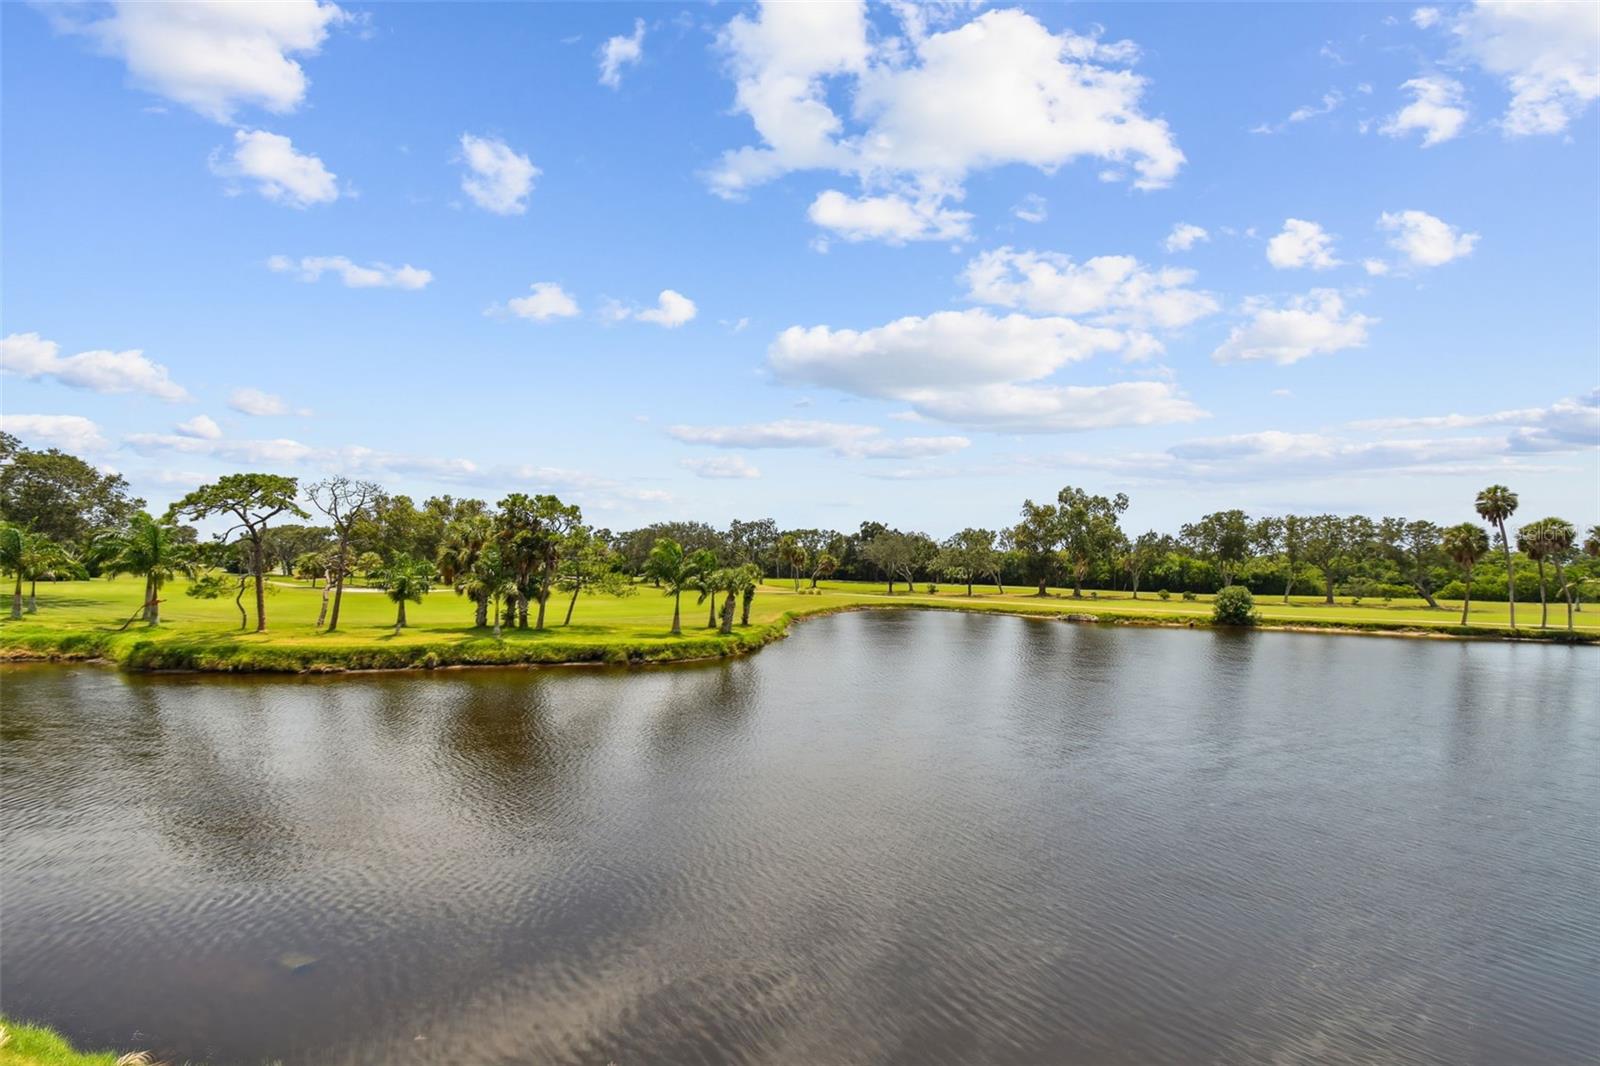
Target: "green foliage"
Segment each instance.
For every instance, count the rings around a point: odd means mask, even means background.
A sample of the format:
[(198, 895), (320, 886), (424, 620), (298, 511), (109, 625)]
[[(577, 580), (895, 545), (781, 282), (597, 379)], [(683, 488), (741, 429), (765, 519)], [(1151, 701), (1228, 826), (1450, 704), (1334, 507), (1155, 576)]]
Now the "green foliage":
[(1184, 590), (1182, 594), (1182, 599), (1186, 601), (1193, 601), (1197, 599), (1196, 594), (1192, 591), (1188, 590)]
[(1224, 588), (1217, 593), (1213, 601), (1212, 618), (1215, 624), (1231, 626), (1254, 626), (1259, 618), (1254, 608), (1254, 599), (1247, 587), (1236, 585)]
[(116, 1052), (79, 1052), (64, 1037), (48, 1027), (17, 1023), (8, 1019), (0, 1019), (0, 1066), (115, 1066), (119, 1063), (149, 1062), (154, 1060), (131, 1055), (120, 1059)]
[(1170, 600), (1171, 594), (1169, 590), (1164, 588), (1159, 590), (1157, 594), (1160, 600), (1165, 601)]

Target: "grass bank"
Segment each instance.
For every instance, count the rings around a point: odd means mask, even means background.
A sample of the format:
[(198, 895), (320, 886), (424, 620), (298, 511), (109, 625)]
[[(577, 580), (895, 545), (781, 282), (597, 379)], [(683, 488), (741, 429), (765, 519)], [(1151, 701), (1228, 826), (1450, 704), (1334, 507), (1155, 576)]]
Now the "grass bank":
[(153, 1061), (148, 1056), (132, 1053), (119, 1056), (116, 1052), (81, 1052), (74, 1049), (60, 1034), (46, 1027), (16, 1023), (6, 1019), (0, 1019), (0, 1066), (145, 1066)]
[[(758, 590), (750, 623), (723, 637), (707, 625), (707, 606), (684, 597), (682, 636), (669, 634), (672, 601), (647, 586), (628, 597), (584, 596), (576, 603), (571, 624), (564, 624), (566, 601), (551, 602), (546, 630), (505, 629), (501, 640), (471, 625), (471, 604), (445, 589), (409, 607), (410, 625), (398, 634), (393, 629), (393, 607), (381, 594), (366, 590), (347, 590), (339, 632), (325, 633), (314, 628), (322, 591), (286, 578), (274, 578), (268, 600), (268, 633), (243, 629), (233, 600), (201, 600), (186, 596), (181, 583), (166, 590), (161, 626), (118, 628), (138, 607), (143, 584), (132, 578), (41, 585), (38, 612), (0, 625), (0, 658), (16, 660), (104, 660), (135, 671), (324, 672), (482, 665), (602, 663), (644, 664), (724, 657), (748, 652), (783, 636), (793, 621), (845, 609), (935, 609), (994, 612), (1093, 623), (1201, 627), (1210, 626), (1210, 597), (1191, 600), (1101, 592), (1075, 599), (1062, 589), (1040, 598), (1025, 590), (942, 588), (890, 594), (879, 584), (825, 582), (817, 591), (771, 581)], [(1600, 642), (1600, 608), (1578, 613), (1575, 633), (1565, 631), (1565, 606), (1551, 609), (1551, 628), (1508, 627), (1506, 604), (1474, 604), (1467, 626), (1461, 625), (1459, 603), (1432, 610), (1419, 600), (1325, 604), (1318, 598), (1297, 597), (1286, 603), (1267, 597), (1257, 602), (1263, 628), (1455, 637)], [(1519, 620), (1539, 619), (1536, 605), (1519, 605)]]

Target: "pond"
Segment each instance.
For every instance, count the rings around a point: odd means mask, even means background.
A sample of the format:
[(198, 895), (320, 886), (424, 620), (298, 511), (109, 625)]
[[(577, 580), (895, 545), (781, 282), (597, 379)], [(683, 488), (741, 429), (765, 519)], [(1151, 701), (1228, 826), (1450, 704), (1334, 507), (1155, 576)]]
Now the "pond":
[(1600, 1045), (1600, 652), (1586, 647), (1101, 627), (951, 613), (895, 612), (840, 615), (799, 624), (789, 639), (745, 660), (676, 668), (495, 670), (310, 678), (125, 675), (99, 668), (8, 667), (3, 684), (3, 1011), (54, 1025), (84, 1045), (151, 1048), (170, 1059), (225, 1063), (722, 1063), (1579, 1062)]

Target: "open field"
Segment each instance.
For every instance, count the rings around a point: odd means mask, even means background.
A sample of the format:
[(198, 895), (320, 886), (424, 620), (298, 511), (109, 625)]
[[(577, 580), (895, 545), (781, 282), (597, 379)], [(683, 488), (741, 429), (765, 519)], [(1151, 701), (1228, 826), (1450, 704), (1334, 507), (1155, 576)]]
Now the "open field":
[[(722, 656), (750, 650), (781, 636), (793, 619), (833, 610), (873, 607), (985, 610), (1134, 624), (1209, 625), (1211, 598), (1158, 600), (1153, 594), (1087, 593), (1081, 600), (1058, 588), (1042, 599), (1023, 589), (977, 588), (970, 599), (960, 587), (888, 595), (881, 583), (825, 582), (814, 592), (775, 578), (759, 588), (749, 625), (724, 638), (706, 626), (707, 608), (691, 595), (683, 597), (683, 636), (670, 636), (671, 600), (646, 585), (628, 597), (582, 596), (570, 626), (562, 625), (567, 598), (551, 599), (545, 631), (506, 629), (498, 642), (488, 630), (472, 628), (472, 604), (448, 590), (436, 591), (408, 609), (410, 626), (397, 635), (393, 629), (394, 606), (377, 590), (346, 589), (339, 632), (327, 634), (314, 629), (322, 592), (294, 579), (273, 578), (268, 598), (269, 631), (263, 635), (242, 628), (232, 597), (209, 601), (186, 596), (181, 582), (165, 590), (162, 625), (153, 629), (138, 621), (119, 633), (116, 628), (137, 610), (142, 584), (124, 578), (40, 585), (38, 614), (0, 624), (0, 650), (9, 658), (100, 658), (136, 669), (265, 670), (286, 671), (426, 667), (449, 665), (586, 662), (651, 662)], [(1431, 611), (1419, 600), (1324, 604), (1319, 598), (1296, 597), (1287, 605), (1272, 596), (1256, 600), (1263, 626), (1490, 637), (1600, 640), (1600, 606), (1577, 613), (1575, 638), (1565, 632), (1565, 605), (1552, 605), (1550, 630), (1527, 627), (1539, 617), (1538, 604), (1519, 605), (1519, 630), (1508, 631), (1506, 604), (1473, 604), (1470, 627), (1461, 628), (1459, 602)]]

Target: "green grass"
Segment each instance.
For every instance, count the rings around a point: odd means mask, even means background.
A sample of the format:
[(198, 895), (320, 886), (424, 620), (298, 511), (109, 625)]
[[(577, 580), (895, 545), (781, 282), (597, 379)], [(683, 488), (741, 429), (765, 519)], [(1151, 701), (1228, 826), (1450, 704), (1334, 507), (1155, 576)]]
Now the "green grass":
[[(488, 630), (472, 628), (472, 604), (445, 589), (408, 608), (410, 626), (398, 635), (393, 631), (394, 606), (377, 591), (346, 590), (339, 632), (328, 634), (314, 629), (321, 593), (300, 581), (274, 577), (268, 599), (269, 633), (241, 630), (233, 599), (201, 600), (186, 596), (180, 583), (166, 589), (159, 628), (137, 622), (121, 633), (115, 629), (138, 608), (143, 582), (123, 578), (40, 585), (38, 613), (0, 624), (0, 652), (10, 658), (108, 659), (135, 670), (172, 669), (263, 671), (307, 671), (489, 664), (668, 661), (738, 654), (779, 638), (795, 618), (836, 610), (871, 607), (978, 610), (1131, 624), (1210, 625), (1211, 598), (1159, 600), (1155, 595), (1099, 592), (1077, 600), (1061, 589), (1042, 599), (1026, 588), (977, 588), (969, 599), (963, 587), (941, 585), (937, 594), (898, 592), (890, 597), (880, 583), (824, 582), (820, 590), (795, 592), (791, 582), (772, 580), (758, 590), (750, 625), (725, 638), (706, 626), (706, 607), (687, 594), (683, 601), (683, 635), (670, 636), (671, 599), (646, 586), (630, 597), (583, 596), (570, 626), (562, 626), (566, 597), (550, 602), (546, 631), (506, 629), (498, 642)], [(1567, 639), (1564, 605), (1550, 607), (1551, 629), (1537, 629), (1538, 605), (1519, 604), (1519, 630), (1508, 631), (1506, 604), (1474, 604), (1468, 627), (1459, 626), (1460, 603), (1431, 611), (1421, 600), (1324, 604), (1319, 597), (1259, 598), (1256, 602), (1264, 626), (1534, 639)], [(1600, 640), (1600, 606), (1577, 614), (1577, 640)]]
[(0, 1066), (115, 1066), (121, 1061), (125, 1066), (151, 1061), (137, 1056), (128, 1056), (120, 1060), (116, 1052), (96, 1052), (86, 1053), (75, 1050), (61, 1035), (46, 1027), (22, 1024), (0, 1018), (0, 1033), (4, 1034), (0, 1047)]

